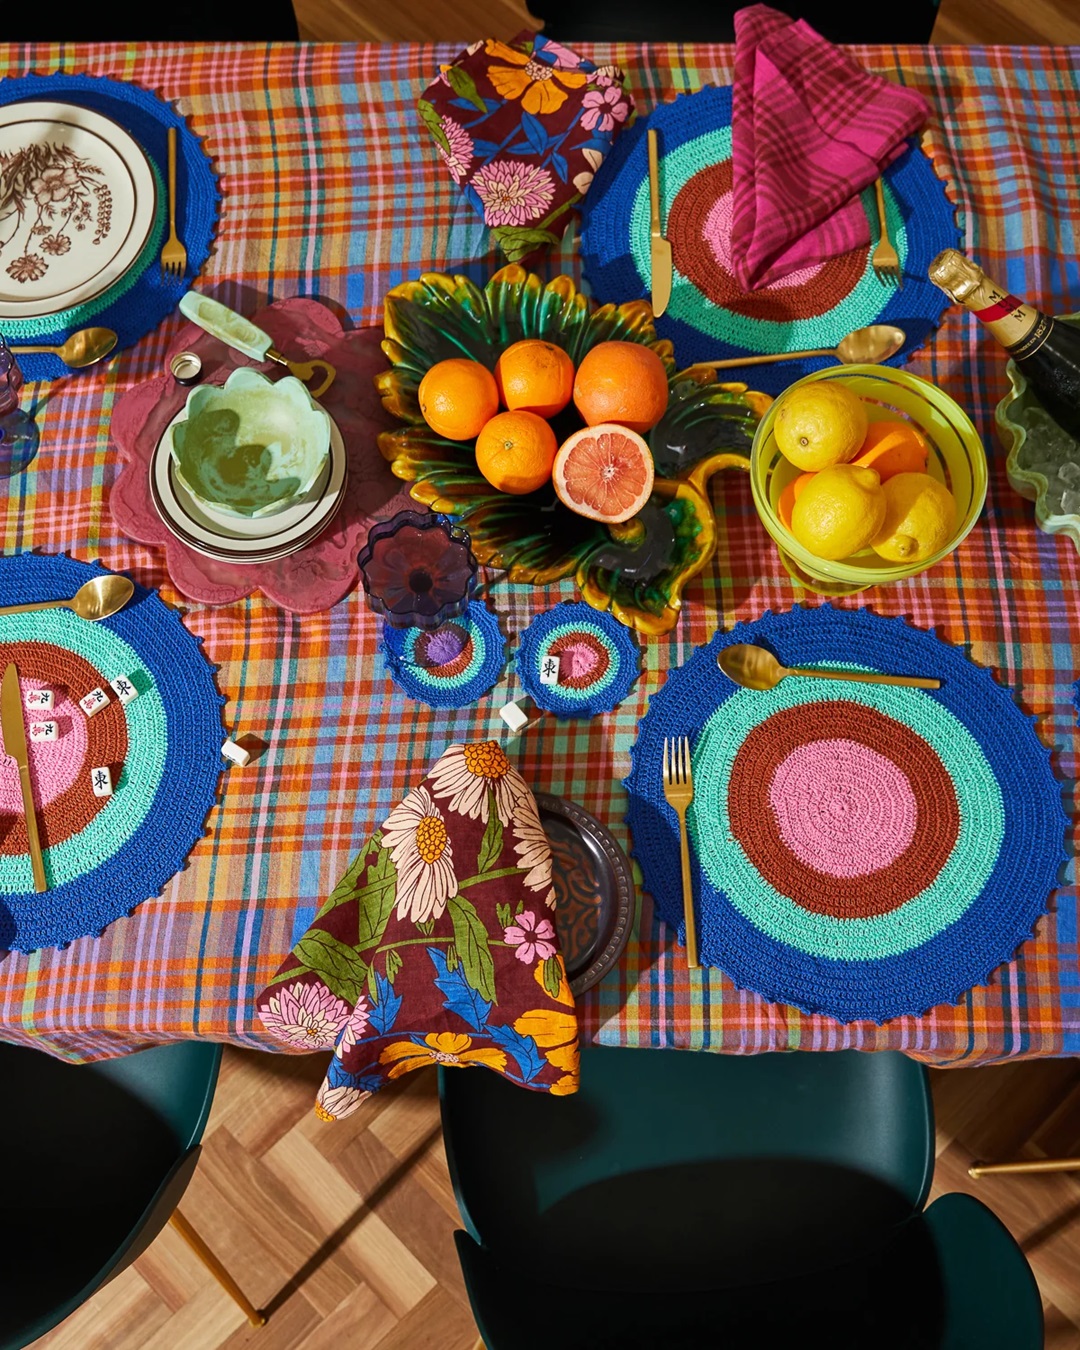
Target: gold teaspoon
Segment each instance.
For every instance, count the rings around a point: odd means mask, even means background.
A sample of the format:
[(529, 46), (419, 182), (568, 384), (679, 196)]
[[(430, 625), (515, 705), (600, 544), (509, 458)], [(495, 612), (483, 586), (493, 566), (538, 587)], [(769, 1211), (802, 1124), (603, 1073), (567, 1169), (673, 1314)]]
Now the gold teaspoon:
[(118, 337), (113, 330), (102, 327), (93, 327), (74, 332), (60, 346), (17, 346), (10, 348), (16, 355), (39, 353), (55, 355), (71, 369), (81, 369), (94, 365), (109, 355), (117, 345)]
[(97, 621), (110, 617), (124, 607), (133, 595), (134, 585), (129, 578), (113, 574), (93, 578), (82, 585), (72, 598), (0, 607), (0, 615), (33, 612), (62, 607), (70, 607), (82, 620)]
[(899, 351), (906, 340), (905, 331), (892, 325), (879, 324), (857, 329), (845, 336), (835, 349), (819, 349), (769, 354), (694, 363), (718, 369), (724, 369), (789, 361), (813, 357), (835, 357), (841, 364), (878, 364)]
[(773, 654), (764, 648), (750, 644), (738, 644), (722, 648), (717, 657), (718, 667), (734, 682), (749, 689), (763, 691), (772, 689), (783, 679), (789, 676), (798, 676), (873, 684), (879, 684), (927, 689), (940, 688), (940, 680), (920, 677), (895, 676), (876, 673), (820, 670), (804, 668), (787, 668), (781, 665)]

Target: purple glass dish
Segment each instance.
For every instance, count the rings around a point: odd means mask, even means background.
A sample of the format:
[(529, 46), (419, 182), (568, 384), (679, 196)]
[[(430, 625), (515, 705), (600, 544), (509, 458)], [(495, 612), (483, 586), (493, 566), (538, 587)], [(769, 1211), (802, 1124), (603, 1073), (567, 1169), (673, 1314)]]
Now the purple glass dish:
[(358, 557), (358, 565), (369, 606), (393, 627), (438, 628), (441, 624), (466, 612), (479, 566), (469, 546), (469, 535), (440, 514), (407, 510), (372, 528)]

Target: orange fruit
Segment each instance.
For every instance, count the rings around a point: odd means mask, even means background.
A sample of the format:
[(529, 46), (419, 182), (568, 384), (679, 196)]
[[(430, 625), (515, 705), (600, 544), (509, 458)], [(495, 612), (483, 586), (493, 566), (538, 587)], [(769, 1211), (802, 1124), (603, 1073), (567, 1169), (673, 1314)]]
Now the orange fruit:
[(816, 476), (812, 470), (801, 474), (783, 489), (777, 502), (777, 512), (782, 524), (790, 530), (794, 505), (804, 488)]
[(649, 447), (640, 435), (623, 425), (610, 423), (584, 428), (570, 436), (559, 449), (552, 473), (556, 494), (569, 509), (587, 518), (613, 524), (626, 521), (639, 512), (651, 494), (654, 478), (654, 465)]
[(526, 410), (546, 418), (553, 417), (564, 409), (570, 401), (573, 392), (574, 366), (566, 352), (555, 344), (537, 339), (528, 339), (514, 343), (503, 352), (496, 363), (495, 378), (502, 404), (509, 410)]
[(615, 423), (639, 433), (647, 431), (658, 422), (668, 406), (668, 379), (664, 364), (651, 348), (633, 342), (609, 341), (594, 346), (586, 355), (579, 366), (574, 380), (573, 395), (575, 405), (588, 427), (603, 423)]
[(876, 470), (882, 482), (900, 473), (925, 472), (928, 460), (928, 447), (923, 437), (911, 423), (896, 421), (881, 421), (871, 423), (861, 447), (852, 463)]
[(421, 381), (418, 392), (420, 410), (427, 424), (441, 436), (457, 441), (472, 440), (498, 411), (499, 401), (498, 389), (492, 373), (478, 362), (461, 357), (442, 361), (431, 367)]
[(527, 411), (507, 411), (493, 416), (482, 428), (476, 442), (477, 467), (491, 485), (501, 491), (517, 495), (530, 493), (545, 485), (550, 479), (557, 450), (557, 443), (552, 429), (542, 417)]

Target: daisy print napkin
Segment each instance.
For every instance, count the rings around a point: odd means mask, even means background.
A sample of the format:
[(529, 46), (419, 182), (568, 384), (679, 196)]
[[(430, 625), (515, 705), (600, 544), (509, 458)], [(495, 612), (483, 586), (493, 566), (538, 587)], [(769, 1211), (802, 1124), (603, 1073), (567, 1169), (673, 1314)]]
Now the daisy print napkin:
[(257, 1014), (268, 1031), (292, 1051), (334, 1051), (315, 1109), (324, 1120), (342, 1119), (387, 1083), (430, 1065), (492, 1069), (525, 1088), (562, 1095), (578, 1090), (578, 1025), (555, 925), (551, 851), (531, 792), (496, 741), (450, 745), (423, 781), (396, 806), (346, 872), (257, 1002)]
[(559, 241), (569, 221), (571, 210), (587, 191), (617, 132), (629, 122), (634, 107), (616, 66), (597, 67), (574, 52), (537, 34), (521, 34), (509, 44), (488, 40), (472, 44), (427, 87), (418, 103), (419, 113), (449, 171), (492, 232), (509, 261), (523, 261)]

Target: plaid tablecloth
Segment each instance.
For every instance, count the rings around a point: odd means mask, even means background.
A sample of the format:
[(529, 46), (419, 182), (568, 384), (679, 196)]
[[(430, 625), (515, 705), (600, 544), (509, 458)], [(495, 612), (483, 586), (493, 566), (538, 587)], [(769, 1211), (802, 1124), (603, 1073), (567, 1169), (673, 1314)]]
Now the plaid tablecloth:
[[(474, 710), (435, 713), (397, 694), (382, 673), (376, 619), (354, 593), (324, 616), (288, 616), (260, 599), (214, 610), (192, 607), (187, 620), (220, 670), (229, 723), (270, 743), (253, 767), (230, 773), (206, 836), (164, 894), (108, 928), (101, 939), (0, 960), (0, 1035), (76, 1059), (109, 1056), (155, 1041), (197, 1036), (278, 1050), (254, 1022), (254, 997), (288, 952), (296, 913), (325, 896), (370, 831), (450, 741), (477, 735), (512, 690), (506, 679)], [(0, 48), (0, 73), (83, 69), (140, 82), (179, 102), (214, 158), (225, 193), (220, 233), (206, 283), (233, 282), (272, 297), (313, 293), (342, 303), (358, 325), (378, 322), (387, 288), (426, 269), (452, 269), (483, 280), (498, 263), (488, 237), (435, 155), (412, 109), (417, 94), (451, 49), (415, 46)], [(583, 1000), (584, 1033), (606, 1043), (690, 1047), (742, 1053), (781, 1049), (896, 1048), (939, 1065), (1080, 1052), (1080, 969), (1076, 893), (1070, 877), (1019, 958), (957, 1006), (879, 1026), (809, 1017), (736, 990), (717, 971), (688, 974), (683, 953), (646, 902), (620, 969)], [(1077, 107), (1080, 53), (1069, 49), (856, 49), (865, 64), (924, 91), (936, 111), (931, 148), (961, 210), (969, 250), (1014, 291), (1061, 311), (1080, 309)], [(992, 429), (992, 408), (1006, 388), (1002, 357), (965, 312), (957, 311), (909, 368), (938, 382), (971, 411), (992, 453), (992, 481), (986, 514), (959, 552), (926, 575), (855, 601), (936, 629), (1011, 682), (1055, 756), (1071, 810), (1078, 741), (1070, 694), (1080, 638), (1080, 560), (1072, 543), (1036, 531), (1030, 506), (1010, 491)], [(721, 625), (800, 600), (754, 515), (747, 481), (723, 478), (714, 491), (722, 544), (709, 574), (689, 587), (678, 633), (645, 646), (643, 679), (618, 711), (581, 724), (544, 721), (523, 740), (519, 767), (533, 787), (572, 798), (604, 820), (628, 848), (622, 786), (637, 721), (666, 671)], [(127, 570), (175, 601), (158, 553), (119, 538), (104, 506), (118, 465), (108, 437), (110, 412), (121, 390), (159, 370), (176, 318), (106, 369), (35, 390), (43, 449), (29, 471), (0, 489), (4, 550), (65, 550)], [(730, 47), (590, 48), (593, 60), (622, 64), (639, 107), (732, 75)], [(497, 586), (494, 597), (513, 631), (573, 587), (543, 591)], [(575, 271), (572, 236), (549, 268)]]

